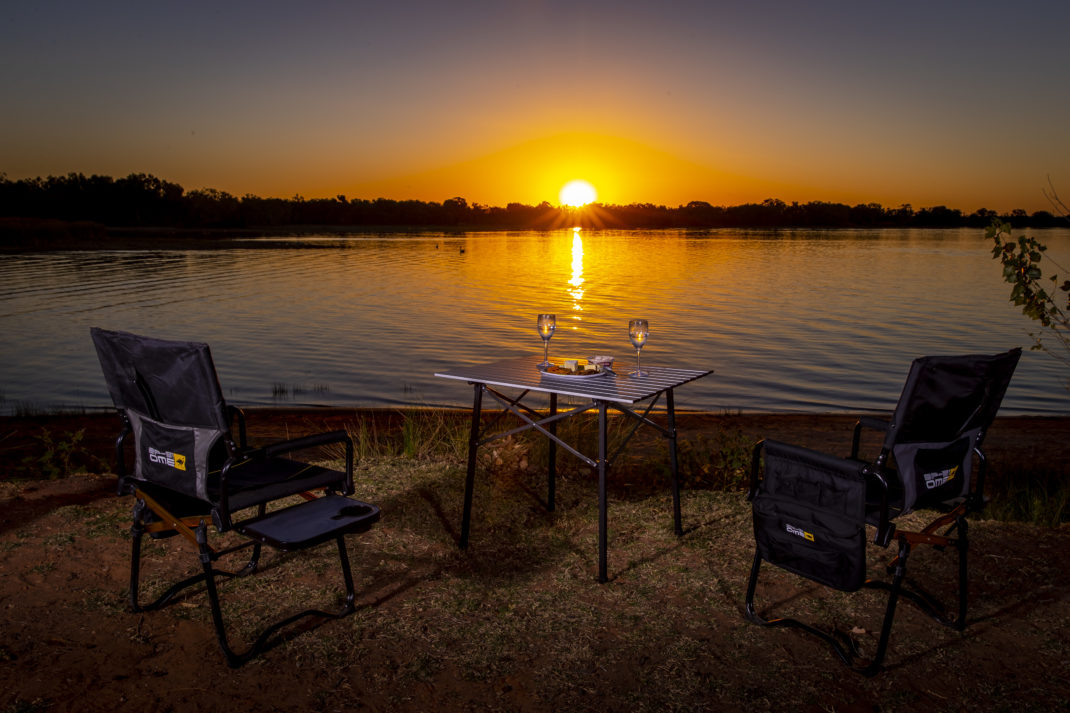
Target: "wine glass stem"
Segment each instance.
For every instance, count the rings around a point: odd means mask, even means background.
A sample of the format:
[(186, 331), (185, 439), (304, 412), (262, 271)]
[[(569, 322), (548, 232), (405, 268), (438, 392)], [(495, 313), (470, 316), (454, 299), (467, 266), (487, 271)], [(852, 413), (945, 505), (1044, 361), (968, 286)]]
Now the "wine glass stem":
[(641, 372), (641, 366), (640, 357), (641, 347), (637, 349), (637, 367), (636, 371), (638, 376)]
[(548, 348), (549, 340), (544, 340), (544, 363), (548, 363)]

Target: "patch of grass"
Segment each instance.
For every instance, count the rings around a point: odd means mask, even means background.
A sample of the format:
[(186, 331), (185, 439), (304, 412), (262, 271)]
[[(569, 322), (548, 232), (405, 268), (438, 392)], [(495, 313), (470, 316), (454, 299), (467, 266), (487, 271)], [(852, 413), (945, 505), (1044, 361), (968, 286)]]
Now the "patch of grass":
[(1018, 521), (1048, 527), (1056, 527), (1063, 523), (1070, 522), (1070, 475), (1064, 470), (1030, 468), (1001, 473), (998, 480), (988, 480), (987, 489), (990, 500), (985, 509), (985, 516), (1004, 521)]
[[(432, 409), (414, 409), (399, 410), (393, 419), (397, 423), (389, 423), (373, 415), (360, 417), (357, 422), (348, 426), (347, 430), (354, 443), (355, 459), (360, 461), (390, 458), (427, 459), (435, 458), (462, 459), (467, 451), (468, 432), (467, 421), (463, 413)], [(335, 457), (342, 458), (341, 451), (335, 450)]]
[(58, 532), (47, 536), (43, 538), (42, 543), (45, 547), (52, 548), (64, 548), (74, 543), (75, 537), (74, 532)]
[(30, 568), (30, 571), (35, 574), (44, 575), (49, 573), (56, 569), (56, 563), (49, 561), (47, 562), (43, 562), (36, 564)]
[[(745, 490), (749, 483), (749, 472), (754, 444), (754, 439), (744, 433), (738, 425), (726, 422), (722, 427), (717, 429), (711, 434), (700, 434), (693, 440), (679, 439), (677, 446), (678, 468), (681, 487), (704, 488), (734, 492)], [(668, 477), (668, 455), (661, 460)]]
[(84, 611), (91, 612), (113, 614), (123, 614), (128, 613), (126, 596), (126, 592), (121, 592), (114, 590), (107, 590), (96, 587), (91, 587), (83, 591), (84, 597), (81, 604)]
[(80, 429), (71, 433), (53, 435), (49, 429), (42, 428), (39, 434), (33, 438), (39, 442), (39, 454), (32, 456), (26, 456), (19, 468), (20, 473), (29, 477), (42, 477), (48, 479), (57, 479), (76, 473), (106, 472), (109, 467), (97, 457), (91, 454), (83, 443), (86, 430)]
[(93, 538), (128, 534), (130, 523), (130, 513), (128, 509), (116, 510), (112, 508), (94, 508), (83, 505), (71, 505), (62, 507), (57, 510), (58, 515), (66, 521), (77, 527), (77, 533), (80, 537)]

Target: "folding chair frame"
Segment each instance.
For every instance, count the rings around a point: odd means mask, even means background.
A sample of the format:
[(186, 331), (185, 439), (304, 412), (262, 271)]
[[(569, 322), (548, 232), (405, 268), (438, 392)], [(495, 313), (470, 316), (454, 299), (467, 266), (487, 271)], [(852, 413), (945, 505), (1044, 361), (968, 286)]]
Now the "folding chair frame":
[[(965, 630), (968, 595), (968, 572), (967, 568), (968, 532), (967, 514), (979, 510), (983, 505), (981, 494), (986, 466), (985, 456), (978, 447), (973, 450), (978, 459), (977, 488), (951, 511), (934, 520), (919, 532), (900, 530), (891, 522), (887, 492), (887, 475), (884, 470), (889, 455), (883, 450), (872, 466), (863, 467), (862, 472), (881, 494), (873, 542), (885, 548), (893, 539), (898, 545), (898, 554), (886, 565), (886, 573), (892, 576), (891, 581), (867, 579), (861, 587), (885, 590), (889, 593), (880, 635), (873, 658), (865, 659), (849, 636), (837, 630), (827, 632), (792, 618), (767, 619), (758, 614), (754, 599), (762, 559), (760, 551), (756, 548), (748, 583), (745, 602), (745, 614), (750, 621), (764, 626), (799, 628), (824, 640), (848, 667), (866, 676), (874, 676), (880, 669), (886, 653), (899, 596), (909, 600), (940, 624), (960, 631)], [(958, 554), (957, 614), (949, 617), (944, 607), (925, 591), (906, 580), (906, 562), (913, 547), (927, 544), (939, 550), (954, 548)], [(758, 491), (761, 454), (766, 442), (761, 440), (755, 447), (752, 460), (751, 485), (748, 499), (752, 501)], [(857, 460), (861, 427), (874, 423), (865, 417), (856, 423), (852, 448), (852, 460)], [(957, 530), (958, 537), (950, 536)]]
[[(305, 617), (340, 618), (354, 612), (355, 590), (344, 535), (366, 531), (380, 519), (379, 507), (347, 497), (353, 494), (353, 443), (346, 431), (325, 432), (250, 449), (243, 412), (223, 402), (208, 346), (204, 344), (155, 340), (125, 333), (94, 329), (92, 335), (123, 427), (115, 441), (119, 495), (134, 495), (129, 598), (129, 608), (136, 613), (165, 607), (180, 592), (203, 583), (207, 592), (216, 638), (230, 667), (238, 667), (271, 646), (276, 631)], [(335, 539), (345, 587), (345, 605), (336, 613), (311, 608), (267, 626), (245, 652), (236, 652), (229, 644), (216, 580), (245, 576), (258, 570), (263, 544), (284, 552), (306, 549)], [(197, 551), (201, 571), (170, 586), (151, 602), (142, 603), (140, 593), (142, 539), (145, 533), (156, 539), (179, 535)], [(287, 459), (290, 453), (332, 444), (345, 445), (345, 472)], [(248, 540), (222, 549), (209, 545), (209, 524), (221, 534), (232, 529)], [(215, 568), (215, 563), (224, 556), (251, 549), (249, 561), (235, 572)], [(135, 440), (135, 473), (127, 473), (126, 441)], [(299, 503), (268, 512), (268, 504), (299, 495)], [(168, 428), (188, 439), (169, 442)]]
[[(343, 530), (334, 536), (340, 561), (346, 594), (344, 607), (336, 612), (308, 609), (273, 623), (261, 631), (251, 646), (244, 652), (238, 653), (230, 645), (222, 613), (216, 578), (228, 579), (250, 575), (258, 569), (263, 542), (251, 539), (224, 549), (218, 549), (209, 545), (209, 503), (203, 503), (205, 512), (182, 516), (174, 514), (149, 493), (147, 489), (129, 481), (126, 475), (124, 445), (132, 430), (125, 414), (120, 414), (125, 426), (116, 441), (117, 463), (120, 494), (132, 492), (136, 500), (133, 514), (129, 598), (129, 609), (134, 613), (163, 609), (178, 593), (204, 582), (209, 601), (213, 625), (218, 643), (230, 667), (238, 668), (270, 647), (272, 634), (301, 619), (312, 616), (328, 619), (341, 619), (355, 611), (355, 590), (344, 535), (348, 533), (368, 530), (374, 520), (357, 530)], [(142, 539), (145, 534), (159, 538), (180, 535), (198, 551), (202, 572), (174, 583), (149, 604), (140, 602), (140, 582)], [(217, 570), (212, 564), (226, 555), (252, 548), (251, 558), (239, 571)], [(351, 484), (353, 452), (351, 440), (346, 439), (347, 482)], [(230, 408), (238, 417), (241, 444), (247, 451), (244, 415), (237, 409)], [(266, 504), (260, 504), (251, 522), (266, 516)], [(307, 502), (316, 500), (317, 496), (307, 491), (297, 494)], [(299, 543), (293, 550), (306, 548), (304, 543)], [(227, 518), (227, 529), (236, 526)], [(292, 548), (278, 547), (284, 551)]]
[[(880, 669), (886, 653), (898, 600), (901, 596), (912, 602), (936, 622), (962, 632), (967, 625), (968, 577), (967, 559), (969, 542), (967, 515), (984, 508), (983, 488), (988, 461), (979, 446), (972, 450), (978, 461), (975, 486), (967, 496), (950, 511), (942, 515), (917, 532), (899, 529), (892, 521), (887, 490), (888, 474), (886, 470), (889, 452), (883, 448), (872, 465), (862, 468), (862, 472), (880, 496), (876, 512), (873, 542), (884, 548), (894, 540), (898, 545), (898, 553), (885, 567), (892, 580), (867, 579), (861, 587), (885, 590), (889, 593), (880, 635), (874, 655), (868, 660), (862, 657), (853, 639), (838, 630), (826, 632), (792, 618), (767, 619), (758, 614), (754, 599), (762, 557), (757, 547), (748, 582), (745, 603), (745, 614), (750, 621), (764, 626), (799, 628), (824, 640), (848, 667), (866, 676), (874, 676)], [(920, 545), (929, 545), (940, 551), (953, 547), (958, 553), (958, 573), (956, 612), (953, 616), (931, 595), (906, 578), (906, 562), (913, 548)], [(853, 432), (851, 460), (858, 461), (862, 427), (885, 428), (886, 421), (863, 416), (856, 424)], [(752, 461), (751, 484), (748, 500), (753, 500), (758, 491), (761, 454), (766, 442), (762, 441), (755, 446)], [(977, 442), (983, 441), (983, 432)]]
[[(987, 460), (980, 446), (998, 410), (1022, 351), (1016, 348), (1002, 354), (919, 358), (913, 362), (892, 419), (863, 416), (854, 427), (850, 458), (842, 459), (776, 441), (760, 441), (753, 451), (749, 500), (753, 503), (756, 547), (745, 598), (745, 616), (762, 626), (787, 626), (801, 629), (824, 640), (847, 666), (867, 676), (875, 675), (884, 660), (899, 597), (907, 598), (938, 623), (962, 632), (966, 627), (968, 599), (968, 514), (982, 510)], [(872, 587), (889, 593), (876, 653), (867, 661), (848, 636), (839, 631), (826, 632), (791, 618), (767, 619), (757, 613), (754, 598), (762, 560), (843, 592)], [(945, 607), (926, 591), (906, 579), (906, 562), (913, 549), (921, 545), (957, 550), (958, 562), (956, 605)], [(865, 579), (865, 526), (874, 526), (873, 542), (883, 548), (896, 541), (899, 553), (885, 567), (892, 580)], [(916, 507), (944, 507), (951, 508), (919, 531), (898, 530), (892, 520)], [(882, 430), (886, 437), (878, 455), (870, 464), (859, 458), (862, 428)], [(766, 459), (766, 476), (759, 478), (763, 451)], [(801, 530), (795, 520), (815, 529), (812, 533)], [(898, 458), (894, 471), (888, 463)]]

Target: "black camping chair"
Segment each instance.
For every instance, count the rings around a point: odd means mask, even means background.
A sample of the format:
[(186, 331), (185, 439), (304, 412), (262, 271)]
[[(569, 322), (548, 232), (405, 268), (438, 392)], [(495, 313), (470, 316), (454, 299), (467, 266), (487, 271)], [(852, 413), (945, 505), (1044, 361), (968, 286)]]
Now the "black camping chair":
[[(129, 602), (133, 612), (158, 609), (187, 587), (204, 582), (208, 594), (216, 636), (230, 666), (238, 667), (264, 650), (275, 631), (305, 616), (340, 618), (354, 611), (354, 586), (343, 536), (367, 530), (380, 519), (379, 507), (353, 499), (353, 446), (345, 431), (323, 433), (258, 448), (247, 446), (244, 414), (225, 404), (207, 344), (160, 340), (93, 327), (91, 334), (113, 402), (119, 411), (123, 429), (115, 442), (120, 494), (134, 494)], [(332, 539), (336, 541), (346, 592), (345, 606), (335, 614), (310, 608), (267, 627), (245, 653), (234, 653), (228, 642), (220, 607), (216, 578), (246, 575), (256, 570), (264, 543), (281, 551), (302, 550)], [(181, 534), (197, 549), (202, 572), (171, 586), (149, 605), (139, 603), (140, 543), (145, 532), (155, 539)], [(342, 472), (290, 459), (292, 453), (331, 444), (344, 445), (347, 468)], [(224, 555), (251, 548), (251, 557), (243, 569), (231, 572), (215, 569), (212, 564)], [(232, 530), (244, 537), (238, 544), (223, 548), (209, 546), (209, 529), (222, 533)], [(134, 472), (126, 470), (125, 442), (133, 435)], [(269, 505), (299, 495), (298, 503), (268, 511)], [(231, 427), (236, 420), (239, 438), (235, 441)], [(311, 493), (322, 489), (320, 498)]]
[[(862, 417), (855, 426), (851, 456), (846, 459), (767, 439), (755, 446), (750, 488), (756, 549), (746, 595), (746, 617), (757, 624), (798, 627), (825, 640), (848, 666), (869, 676), (877, 672), (884, 657), (899, 596), (907, 597), (940, 623), (961, 630), (966, 626), (967, 592), (967, 514), (982, 508), (986, 461), (980, 444), (995, 417), (1022, 351), (1015, 349), (999, 355), (934, 356), (915, 359), (892, 418)], [(874, 655), (866, 661), (851, 638), (839, 631), (826, 632), (791, 618), (767, 619), (757, 613), (754, 596), (762, 560), (835, 589), (851, 592), (867, 586), (889, 591), (881, 633)], [(917, 544), (958, 551), (957, 613), (952, 615), (924, 590), (905, 584), (907, 557)], [(866, 524), (875, 527), (874, 542), (883, 548), (896, 541), (899, 552), (887, 568), (892, 581), (866, 580)], [(894, 519), (919, 508), (937, 509), (944, 513), (918, 532), (897, 530)], [(878, 428), (886, 435), (875, 461), (859, 460), (862, 428)]]

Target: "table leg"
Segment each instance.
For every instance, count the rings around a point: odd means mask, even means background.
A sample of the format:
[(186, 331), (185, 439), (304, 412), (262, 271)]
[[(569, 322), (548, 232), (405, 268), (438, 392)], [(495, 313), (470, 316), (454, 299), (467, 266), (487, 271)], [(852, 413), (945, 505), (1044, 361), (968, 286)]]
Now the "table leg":
[(606, 402), (599, 402), (599, 411), (598, 435), (599, 443), (598, 474), (599, 520), (598, 524), (599, 532), (599, 549), (598, 580), (601, 584), (607, 581), (607, 486), (606, 480), (607, 434), (607, 406)]
[[(548, 485), (547, 508), (550, 512), (555, 510), (556, 477), (556, 455), (557, 445), (554, 440), (549, 439), (548, 444)], [(557, 393), (550, 393), (550, 417), (556, 416), (557, 411)], [(553, 421), (548, 425), (548, 429), (551, 434), (556, 436), (557, 428), (557, 422)]]
[(671, 484), (673, 505), (674, 531), (677, 536), (683, 536), (682, 523), (677, 452), (677, 435), (675, 421), (673, 388), (666, 391), (666, 399), (668, 423), (668, 434), (670, 455), (671, 477)]
[(481, 405), (483, 389), (483, 384), (477, 382), (474, 386), (474, 394), (465, 486), (461, 532), (459, 543), (460, 548), (465, 549), (468, 544), (470, 530), (471, 512), (477, 451), (480, 433)]

